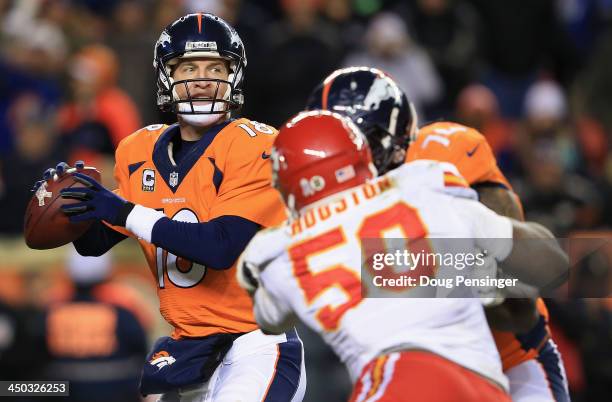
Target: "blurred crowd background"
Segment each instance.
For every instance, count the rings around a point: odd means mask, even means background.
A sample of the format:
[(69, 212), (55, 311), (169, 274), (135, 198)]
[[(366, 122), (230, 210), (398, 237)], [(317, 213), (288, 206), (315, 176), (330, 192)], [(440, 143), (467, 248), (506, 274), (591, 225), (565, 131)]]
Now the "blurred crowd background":
[[(124, 244), (103, 260), (83, 260), (69, 247), (42, 253), (26, 249), (22, 239), (23, 216), (33, 183), (55, 162), (81, 160), (102, 170), (105, 183), (112, 187), (113, 150), (121, 139), (146, 124), (173, 122), (174, 116), (160, 113), (156, 106), (156, 83), (152, 63), (154, 43), (165, 25), (188, 12), (209, 11), (227, 20), (242, 36), (247, 54), (244, 116), (277, 127), (302, 108), (312, 88), (337, 67), (353, 65), (375, 66), (390, 73), (415, 104), (422, 124), (438, 120), (453, 120), (477, 128), (487, 137), (503, 170), (522, 199), (527, 219), (543, 223), (559, 237), (598, 239), (596, 250), (580, 251), (571, 280), (582, 283), (581, 290), (566, 289), (560, 297), (549, 301), (554, 335), (563, 352), (574, 401), (609, 401), (612, 394), (612, 300), (607, 298), (612, 284), (610, 234), (612, 207), (612, 0), (74, 0), (0, 0), (0, 379), (72, 379), (74, 400), (138, 401), (134, 388), (139, 365), (152, 339), (168, 331), (159, 317), (153, 282), (136, 245)], [(348, 378), (335, 357), (305, 329), (309, 383), (307, 401), (342, 401), (348, 394)], [(103, 326), (103, 330), (90, 331), (92, 323)]]

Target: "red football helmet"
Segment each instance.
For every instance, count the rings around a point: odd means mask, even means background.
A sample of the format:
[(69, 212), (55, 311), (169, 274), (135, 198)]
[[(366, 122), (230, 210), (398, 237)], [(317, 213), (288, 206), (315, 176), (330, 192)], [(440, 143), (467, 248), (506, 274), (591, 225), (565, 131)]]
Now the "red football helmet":
[(377, 175), (372, 159), (371, 152), (364, 135), (351, 120), (333, 112), (320, 110), (299, 113), (281, 128), (275, 141), (272, 153), (274, 186), (280, 191), (289, 209), (294, 213), (308, 205), (330, 195), (361, 184)]

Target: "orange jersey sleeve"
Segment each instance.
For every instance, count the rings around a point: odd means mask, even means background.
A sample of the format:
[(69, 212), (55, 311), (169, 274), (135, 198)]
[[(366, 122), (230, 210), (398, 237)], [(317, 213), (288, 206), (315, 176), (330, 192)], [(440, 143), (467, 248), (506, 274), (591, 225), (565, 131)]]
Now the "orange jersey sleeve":
[(266, 227), (277, 225), (283, 222), (286, 218), (285, 208), (279, 193), (271, 185), (272, 172), (271, 161), (269, 157), (274, 140), (277, 134), (276, 129), (243, 119), (236, 121), (228, 139), (229, 143), (226, 148), (226, 158), (221, 168), (223, 172), (223, 180), (216, 198), (211, 208), (210, 219), (225, 215), (234, 215), (243, 217)]
[(454, 164), (471, 186), (480, 183), (495, 183), (511, 190), (510, 184), (498, 167), (495, 157), (484, 136), (476, 130), (456, 123), (448, 122), (439, 122), (425, 126), (420, 129), (416, 140), (410, 145), (405, 162), (421, 159), (427, 159), (448, 162)]

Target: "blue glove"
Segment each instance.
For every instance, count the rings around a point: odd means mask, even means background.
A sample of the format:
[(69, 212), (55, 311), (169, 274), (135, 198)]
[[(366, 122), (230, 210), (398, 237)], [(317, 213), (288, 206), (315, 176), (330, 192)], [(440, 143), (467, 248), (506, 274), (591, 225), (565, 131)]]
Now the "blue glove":
[[(58, 178), (63, 176), (70, 167), (66, 162), (59, 162), (55, 168), (50, 168), (46, 170), (43, 174), (43, 179), (36, 182), (33, 187), (31, 191), (36, 192), (41, 185), (45, 182), (52, 178), (57, 174)], [(78, 170), (82, 169), (86, 166), (83, 161), (76, 161), (75, 166)]]
[(74, 179), (86, 186), (79, 188), (66, 188), (60, 191), (61, 197), (65, 199), (75, 199), (82, 202), (62, 206), (61, 208), (64, 213), (69, 216), (70, 221), (74, 223), (90, 220), (103, 220), (115, 226), (125, 226), (127, 217), (134, 207), (134, 204), (125, 200), (107, 189), (95, 180), (87, 175), (78, 172), (73, 174)]

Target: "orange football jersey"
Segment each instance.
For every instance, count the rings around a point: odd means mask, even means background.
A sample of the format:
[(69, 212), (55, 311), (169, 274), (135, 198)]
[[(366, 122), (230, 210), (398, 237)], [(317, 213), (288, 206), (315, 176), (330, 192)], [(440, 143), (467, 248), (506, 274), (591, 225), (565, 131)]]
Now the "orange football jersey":
[[(438, 122), (422, 127), (419, 131), (415, 141), (410, 144), (406, 158), (406, 162), (422, 159), (450, 162), (456, 166), (461, 174), (471, 186), (481, 183), (491, 183), (500, 185), (511, 191), (513, 189), (499, 168), (494, 155), (484, 136), (475, 129), (451, 122)], [(524, 347), (514, 333), (494, 330), (492, 332), (502, 360), (504, 371), (537, 356), (538, 350)], [(539, 312), (548, 323), (548, 311), (542, 299), (538, 299), (537, 306)]]
[(476, 130), (456, 123), (446, 122), (438, 122), (425, 126), (420, 129), (416, 139), (410, 146), (407, 153), (406, 162), (421, 159), (426, 159), (449, 162), (455, 165), (466, 180), (471, 184), (488, 182), (502, 185), (511, 190), (510, 184), (498, 167), (493, 153), (484, 136)]
[[(159, 210), (172, 219), (187, 222), (205, 222), (224, 215), (240, 216), (266, 227), (281, 223), (285, 218), (285, 209), (279, 194), (271, 186), (271, 165), (267, 159), (277, 132), (271, 127), (245, 119), (240, 119), (212, 128), (176, 165), (170, 151), (172, 137), (179, 134), (179, 126), (152, 125), (139, 130), (122, 141), (116, 151), (115, 177), (119, 186), (118, 193), (134, 203)], [(157, 283), (161, 314), (174, 328), (172, 338), (200, 337), (216, 333), (241, 333), (258, 329), (253, 316), (251, 298), (238, 286), (234, 269), (214, 270), (172, 254), (143, 240), (138, 239)]]

